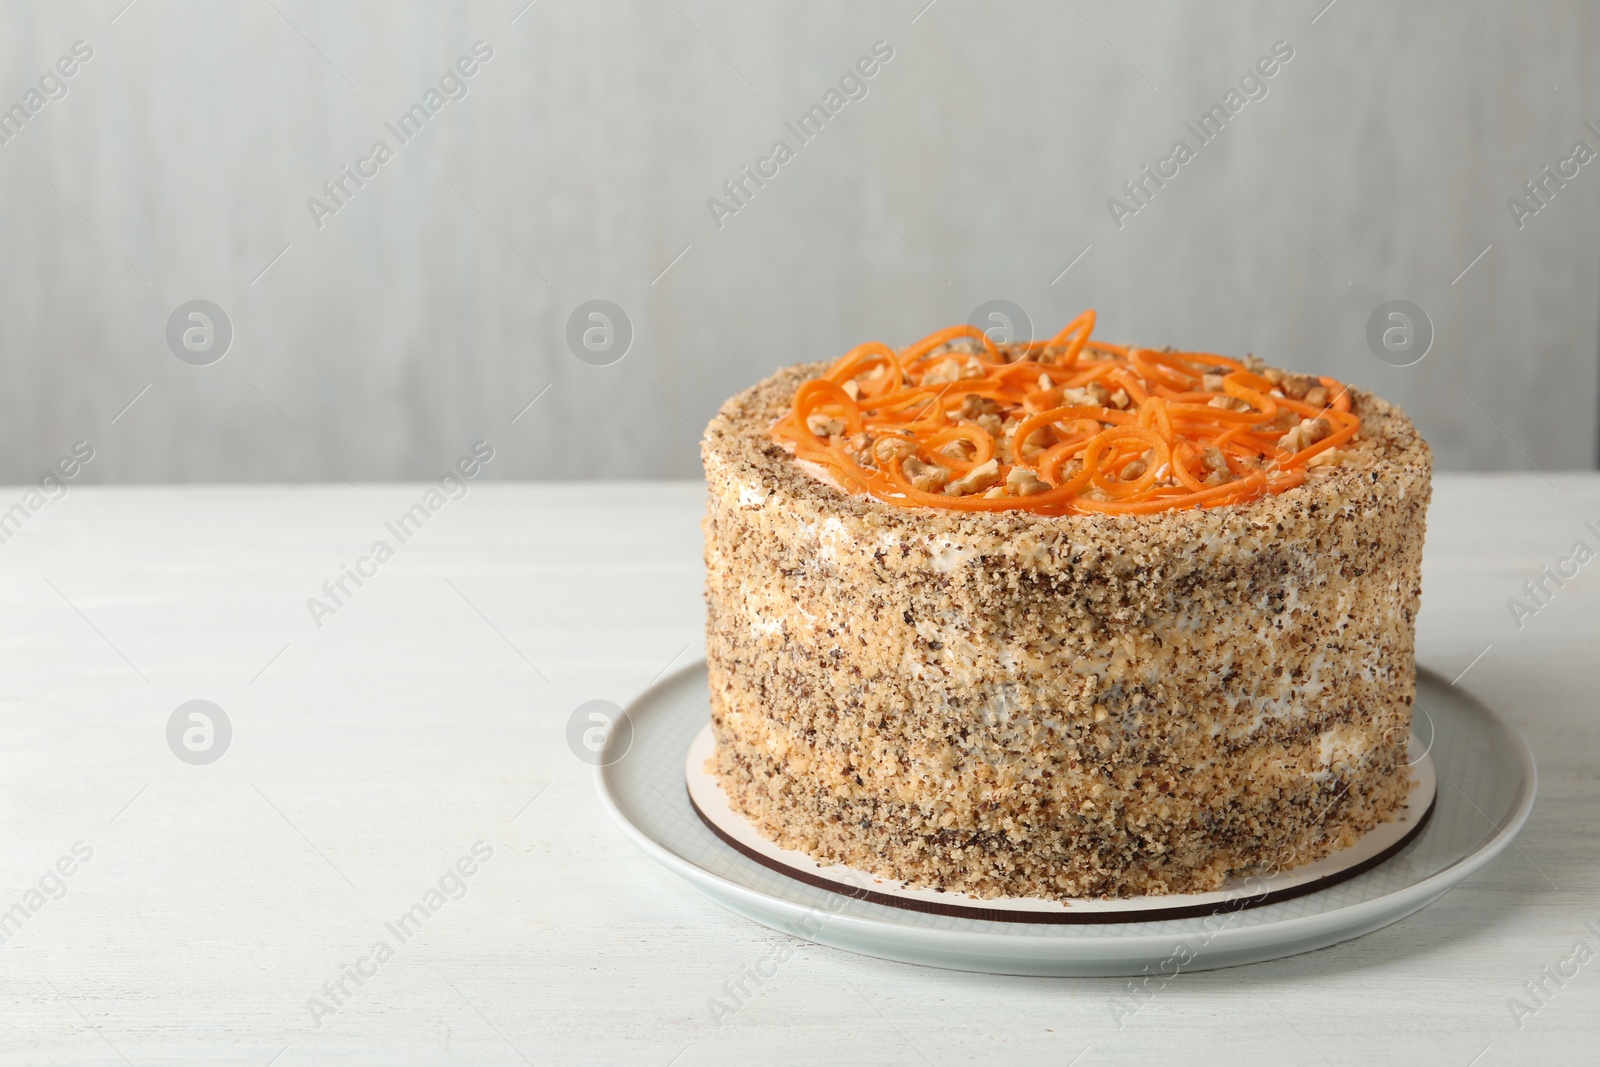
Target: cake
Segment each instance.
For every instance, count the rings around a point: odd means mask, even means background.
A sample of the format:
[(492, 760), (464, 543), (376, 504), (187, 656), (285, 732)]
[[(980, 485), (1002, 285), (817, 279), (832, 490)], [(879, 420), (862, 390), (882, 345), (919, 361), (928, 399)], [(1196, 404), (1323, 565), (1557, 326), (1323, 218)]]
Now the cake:
[(1047, 342), (1000, 346), (970, 326), (943, 331), (901, 351), (866, 344), (835, 362), (787, 367), (726, 401), (701, 444), (706, 475), (707, 654), (715, 754), (708, 765), (738, 812), (779, 845), (910, 885), (971, 895), (1064, 899), (1212, 891), (1248, 874), (1289, 869), (1348, 845), (1402, 807), (1408, 794), (1407, 747), (1415, 688), (1414, 631), (1432, 456), (1401, 409), (1351, 386), (1213, 355), (1113, 345), (1093, 339), (1091, 311)]

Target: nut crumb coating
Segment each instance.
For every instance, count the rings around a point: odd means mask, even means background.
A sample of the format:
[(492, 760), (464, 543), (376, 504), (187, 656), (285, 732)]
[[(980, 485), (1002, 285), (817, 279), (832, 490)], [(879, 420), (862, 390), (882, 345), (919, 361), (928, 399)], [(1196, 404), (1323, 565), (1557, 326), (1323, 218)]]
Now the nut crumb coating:
[(818, 364), (784, 369), (728, 401), (709, 425), (702, 448), (706, 476), (707, 650), (716, 754), (710, 763), (735, 808), (778, 844), (912, 885), (972, 894), (1062, 899), (1212, 891), (1232, 876), (1298, 867), (1350, 843), (1403, 806), (1409, 790), (1406, 751), (1415, 688), (1414, 637), (1431, 452), (1399, 407), (1351, 389), (1363, 429), (1344, 462), (1319, 467), (1305, 485), (1238, 506), (1147, 515), (1042, 515), (909, 509), (840, 490), (803, 471), (767, 432)]

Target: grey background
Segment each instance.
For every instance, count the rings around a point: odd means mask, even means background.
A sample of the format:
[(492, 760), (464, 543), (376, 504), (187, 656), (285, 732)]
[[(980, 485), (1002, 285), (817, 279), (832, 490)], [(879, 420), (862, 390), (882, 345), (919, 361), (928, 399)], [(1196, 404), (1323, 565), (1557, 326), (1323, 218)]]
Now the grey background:
[[(22, 2), (0, 6), (0, 106), (9, 107), (79, 38), (96, 56), (0, 153), (0, 479), (33, 480), (80, 438), (97, 449), (81, 481), (282, 481), (434, 478), (481, 437), (497, 447), (489, 478), (696, 477), (698, 432), (723, 398), (784, 363), (832, 356), (867, 338), (904, 344), (996, 297), (1018, 302), (1043, 332), (1094, 305), (1106, 338), (1242, 353), (1337, 375), (1403, 403), (1449, 468), (1546, 470), (1595, 466), (1600, 312), (1600, 161), (1588, 166), (1519, 232), (1505, 202), (1600, 123), (1600, 12), (1575, 0), (1520, 7), (1509, 0), (1194, 4), (1026, 3), (758, 4), (719, 0), (433, 4), (117, 0), (89, 4)], [(449, 104), (319, 231), (305, 205), (329, 176), (358, 157), (479, 38), (495, 48), (463, 99)], [(1119, 231), (1105, 202), (1175, 140), (1280, 38), (1296, 53), (1228, 128)], [(880, 38), (895, 58), (721, 230), (705, 202), (776, 139)], [(1395, 297), (1419, 302), (1435, 323), (1433, 351), (1413, 368), (1385, 367), (1365, 347), (1367, 315)], [(169, 313), (196, 297), (225, 307), (236, 331), (230, 353), (211, 367), (182, 364), (163, 341)], [(628, 356), (611, 366), (587, 366), (565, 347), (568, 313), (595, 297), (621, 304), (636, 331)]]

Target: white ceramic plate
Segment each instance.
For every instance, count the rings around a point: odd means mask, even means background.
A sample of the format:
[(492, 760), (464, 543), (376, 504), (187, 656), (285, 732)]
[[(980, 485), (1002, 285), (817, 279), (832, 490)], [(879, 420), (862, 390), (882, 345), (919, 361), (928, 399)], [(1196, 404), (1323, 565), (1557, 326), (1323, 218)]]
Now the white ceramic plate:
[(1336, 884), (1274, 903), (1188, 918), (1130, 918), (1089, 923), (1025, 923), (909, 910), (809, 884), (750, 858), (720, 839), (698, 817), (685, 787), (685, 755), (710, 716), (705, 667), (702, 662), (675, 673), (642, 694), (628, 709), (629, 729), (614, 729), (596, 776), (602, 801), (628, 836), (649, 855), (730, 910), (781, 931), (822, 944), (903, 962), (996, 973), (1067, 976), (1173, 973), (1258, 962), (1320, 948), (1380, 928), (1420, 909), (1489, 861), (1510, 842), (1530, 813), (1537, 787), (1532, 755), (1518, 735), (1481, 704), (1429, 672), (1419, 670), (1416, 724), (1438, 780), (1432, 817), (1398, 852), (1369, 869)]

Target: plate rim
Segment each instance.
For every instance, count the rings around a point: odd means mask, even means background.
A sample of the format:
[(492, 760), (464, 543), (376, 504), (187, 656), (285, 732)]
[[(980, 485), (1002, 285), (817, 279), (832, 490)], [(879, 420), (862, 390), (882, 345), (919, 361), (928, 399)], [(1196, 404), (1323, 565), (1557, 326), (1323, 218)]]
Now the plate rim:
[[(1510, 817), (1488, 841), (1433, 874), (1393, 892), (1328, 911), (1242, 927), (1227, 925), (1207, 933), (1207, 953), (1246, 952), (1265, 943), (1315, 939), (1331, 927), (1355, 929), (1413, 913), (1486, 865), (1508, 847), (1531, 815), (1538, 791), (1538, 772), (1532, 751), (1519, 731), (1468, 690), (1455, 687), (1436, 672), (1419, 664), (1416, 673), (1448, 689), (1511, 737), (1523, 775)], [(834, 911), (827, 925), (900, 946), (910, 945), (960, 958), (990, 955), (1030, 956), (1037, 960), (1136, 956), (1195, 937), (1201, 931), (1135, 932), (1095, 938), (1042, 936), (1039, 924), (993, 922), (998, 930), (948, 930), (894, 921), (890, 916), (849, 915)], [(724, 906), (732, 899), (755, 911), (778, 912), (793, 923), (822, 910), (747, 887), (701, 867), (653, 839), (629, 818), (611, 789), (611, 776), (626, 760), (602, 760), (594, 766), (595, 785), (603, 807), (624, 833), (644, 853)], [(634, 697), (623, 711), (631, 718), (660, 692), (708, 666), (703, 656), (658, 679)], [(603, 756), (618, 735), (613, 732), (599, 754)], [(1181, 918), (1173, 922), (1205, 922)]]

